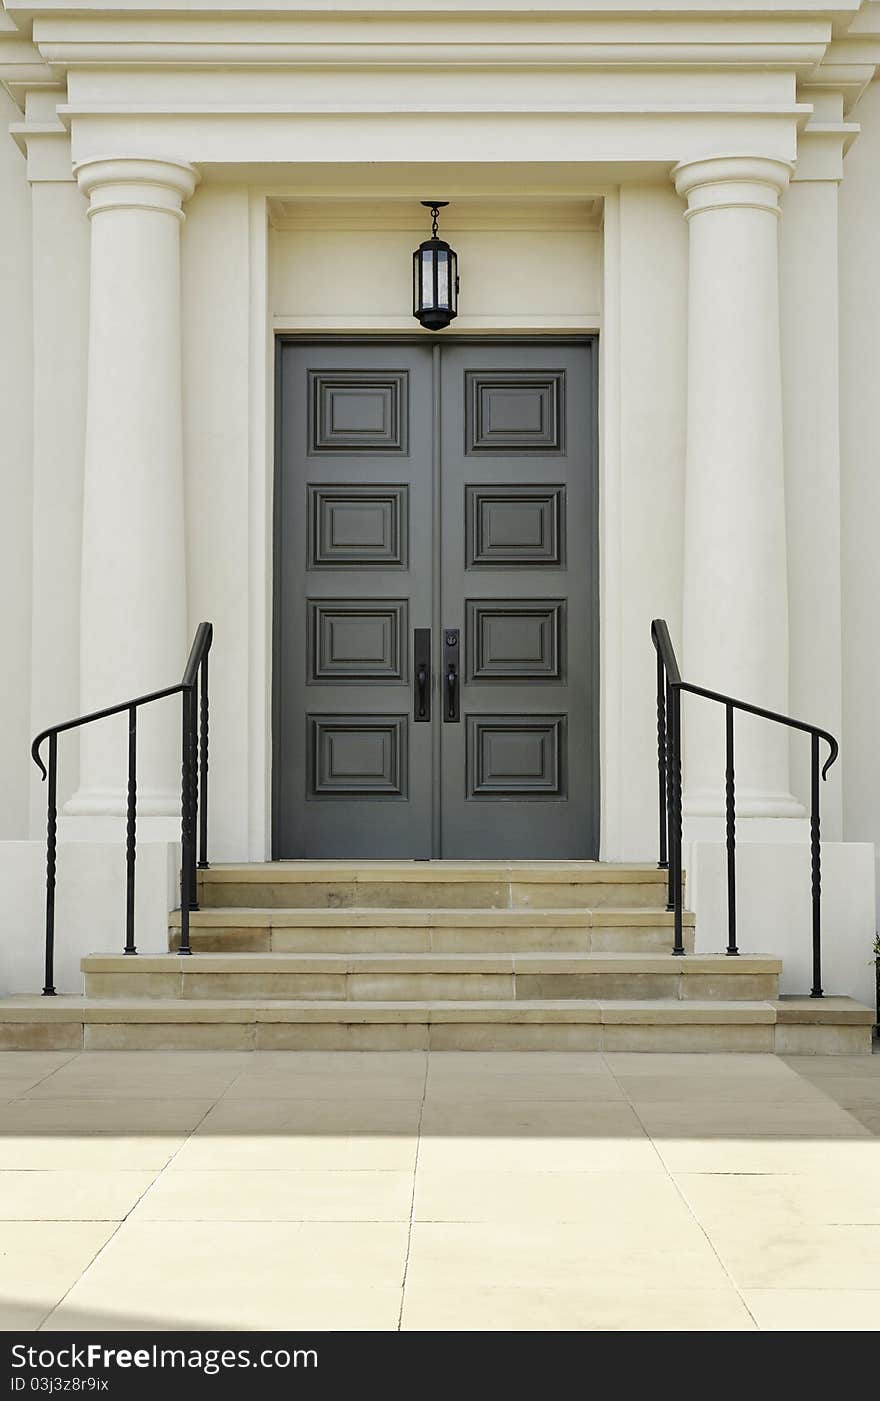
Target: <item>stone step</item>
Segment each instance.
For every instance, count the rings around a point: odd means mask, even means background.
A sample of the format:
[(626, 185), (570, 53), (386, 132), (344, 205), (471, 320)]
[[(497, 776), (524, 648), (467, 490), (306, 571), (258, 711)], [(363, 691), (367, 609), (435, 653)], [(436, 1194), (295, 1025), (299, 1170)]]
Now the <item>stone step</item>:
[(171, 1050), (182, 1049), (294, 1049), (601, 1050), (679, 1052), (775, 1052), (781, 1054), (870, 1054), (873, 1011), (846, 998), (790, 998), (751, 1001), (659, 1000), (381, 1001), (134, 999), (114, 1000), (61, 996), (56, 998), (16, 997), (0, 999), (0, 1047), (11, 1049)]
[[(479, 909), (319, 908), (239, 908), (200, 909), (191, 914), (190, 945), (199, 952), (355, 953), (470, 952), (513, 953), (531, 951), (565, 953), (598, 952), (667, 953), (673, 945), (673, 917), (663, 909)], [(694, 948), (694, 915), (684, 913), (684, 945), (689, 952)], [(180, 911), (170, 915), (169, 947), (174, 951), (179, 945)]]
[(204, 907), (318, 908), (371, 907), (429, 908), (588, 908), (666, 906), (666, 874), (655, 865), (560, 861), (556, 862), (395, 862), (293, 861), (212, 866), (198, 873), (199, 904)]
[(780, 960), (755, 954), (732, 959), (719, 955), (679, 957), (668, 954), (551, 953), (542, 952), (496, 954), (412, 952), (402, 954), (324, 953), (235, 953), (143, 956), (95, 955), (82, 959), (86, 996), (98, 998), (146, 997), (204, 999), (316, 999), (336, 1001), (430, 1001), (650, 999), (749, 1000), (777, 998)]

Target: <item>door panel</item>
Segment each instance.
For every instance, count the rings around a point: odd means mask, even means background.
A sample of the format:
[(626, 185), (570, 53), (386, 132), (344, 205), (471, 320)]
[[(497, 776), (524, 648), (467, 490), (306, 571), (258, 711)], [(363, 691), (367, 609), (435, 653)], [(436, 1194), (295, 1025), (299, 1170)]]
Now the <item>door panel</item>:
[(449, 857), (548, 858), (585, 857), (597, 854), (596, 787), (597, 718), (594, 679), (596, 591), (596, 522), (591, 345), (469, 345), (461, 342), (443, 346), (441, 448), (443, 477), (442, 620), (445, 628), (463, 627), (461, 725), (444, 725), (441, 804), (443, 855)]
[(279, 358), (279, 456), (276, 495), (276, 672), (274, 726), (274, 847), (276, 857), (588, 857), (597, 855), (596, 518), (593, 345), (433, 343), (282, 345)]
[(431, 626), (432, 472), (432, 382), (430, 352), (422, 347), (397, 345), (283, 345), (279, 357), (279, 463), (276, 506), (276, 698), (274, 732), (274, 850), (276, 857), (425, 857), (431, 854), (431, 728), (413, 722), (411, 651), (412, 628)]

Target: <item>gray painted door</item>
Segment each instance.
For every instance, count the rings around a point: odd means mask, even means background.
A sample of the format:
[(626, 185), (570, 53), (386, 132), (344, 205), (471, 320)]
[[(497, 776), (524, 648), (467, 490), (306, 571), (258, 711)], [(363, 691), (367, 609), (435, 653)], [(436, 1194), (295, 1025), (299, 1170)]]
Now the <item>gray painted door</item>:
[[(593, 858), (598, 849), (597, 599), (594, 344), (475, 344), (440, 342), (307, 345), (283, 341), (279, 354), (276, 508), (274, 759), (274, 850), (277, 857)], [(421, 715), (415, 630), (432, 646), (427, 715)]]
[(443, 349), (441, 390), (441, 454), (443, 477), (442, 626), (462, 629), (460, 720), (442, 725), (442, 854), (451, 857), (574, 858), (594, 855), (597, 851), (595, 740), (597, 712), (594, 672), (596, 592), (594, 468), (592, 460), (593, 384), (588, 346), (451, 345)]

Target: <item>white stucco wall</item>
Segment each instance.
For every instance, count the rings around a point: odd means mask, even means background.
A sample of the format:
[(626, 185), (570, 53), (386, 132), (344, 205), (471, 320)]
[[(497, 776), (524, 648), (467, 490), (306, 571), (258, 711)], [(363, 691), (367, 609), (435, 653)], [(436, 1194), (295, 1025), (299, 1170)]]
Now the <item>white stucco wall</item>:
[[(795, 180), (784, 193), (780, 234), (780, 285), (789, 614), (789, 712), (842, 737), (840, 428), (838, 393), (838, 184), (831, 180)], [(839, 762), (830, 772), (822, 791), (823, 836), (829, 840), (841, 840), (843, 768)], [(807, 810), (810, 802), (810, 743), (807, 735), (793, 733), (790, 742), (792, 791)]]
[[(620, 599), (616, 610), (607, 598), (602, 658), (606, 667), (619, 657), (618, 721), (620, 742), (613, 748), (618, 757), (617, 771), (605, 775), (620, 805), (616, 831), (607, 832), (608, 850), (613, 859), (648, 860), (657, 854), (657, 815), (656, 662), (649, 634), (652, 617), (666, 617), (677, 645), (681, 643), (684, 462), (685, 456), (687, 290), (687, 233), (681, 202), (670, 184), (623, 188), (620, 195), (619, 354), (620, 424), (619, 503), (613, 528), (608, 518), (612, 485), (607, 482), (602, 547), (609, 564), (614, 551), (618, 562), (605, 583)], [(606, 704), (613, 705), (612, 694), (606, 689)]]
[(247, 719), (249, 684), (249, 428), (251, 408), (248, 395), (249, 309), (248, 190), (243, 187), (209, 186), (198, 189), (188, 204), (181, 245), (182, 277), (183, 397), (188, 630), (189, 637), (202, 619), (215, 623), (215, 642), (210, 661), (211, 700), (210, 831), (212, 857), (217, 860), (248, 859), (248, 780), (250, 756)]
[(880, 551), (876, 534), (880, 516), (880, 178), (880, 82), (870, 85), (852, 115), (863, 129), (846, 157), (841, 194), (840, 252), (841, 458), (843, 646), (844, 677), (843, 724), (844, 837), (880, 843), (880, 645), (878, 641), (878, 607), (880, 603)]
[[(33, 572), (31, 688), (29, 727), (31, 737), (47, 725), (81, 713), (79, 675), (83, 468), (88, 342), (89, 234), (85, 200), (70, 173), (68, 144), (62, 133), (59, 152), (43, 164), (31, 188), (34, 280), (33, 309)], [(77, 788), (79, 743), (75, 732), (59, 741), (59, 802), (62, 806)], [(35, 768), (28, 758), (31, 836), (45, 831), (46, 793)], [(111, 696), (107, 704), (123, 697)]]
[[(488, 228), (461, 227), (461, 211), (470, 202), (454, 201), (442, 215), (441, 235), (452, 242), (459, 255), (462, 290), (459, 322), (453, 328), (503, 329), (540, 323), (548, 327), (592, 329), (601, 301), (601, 231), (552, 227), (552, 213), (542, 216), (542, 202), (536, 200), (529, 224), (543, 223), (545, 227), (504, 227), (498, 216)], [(414, 199), (411, 207), (417, 221), (407, 228), (382, 227), (382, 201), (364, 203), (363, 214), (371, 222), (366, 229), (333, 227), (332, 205), (310, 216), (312, 226), (300, 229), (272, 228), (269, 240), (271, 303), (276, 324), (354, 327), (367, 318), (374, 326), (406, 324), (412, 297), (412, 250), (429, 232), (429, 218)], [(523, 203), (511, 219), (524, 220)]]
[(0, 689), (0, 771), (4, 796), (0, 805), (0, 839), (26, 837), (28, 824), (31, 632), (32, 518), (32, 303), (30, 194), (24, 157), (6, 134), (6, 125), (21, 116), (4, 89), (0, 88), (0, 263), (0, 482), (3, 488), (0, 515), (0, 604), (3, 679)]

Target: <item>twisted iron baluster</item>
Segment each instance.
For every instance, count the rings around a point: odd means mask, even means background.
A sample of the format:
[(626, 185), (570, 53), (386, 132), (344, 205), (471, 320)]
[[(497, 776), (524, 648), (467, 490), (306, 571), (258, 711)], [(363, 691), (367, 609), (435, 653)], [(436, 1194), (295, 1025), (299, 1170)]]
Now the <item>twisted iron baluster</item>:
[(133, 705), (129, 711), (128, 748), (128, 773), (126, 839), (126, 938), (124, 951), (125, 955), (133, 955), (137, 952), (135, 944), (135, 873), (136, 851), (136, 798), (137, 792), (136, 771), (137, 719), (137, 708)]
[(199, 854), (198, 867), (205, 870), (209, 865), (207, 853), (208, 833), (208, 805), (207, 800), (208, 782), (209, 723), (208, 664), (208, 656), (206, 652), (201, 664), (200, 675), (200, 694), (201, 712), (200, 735), (199, 792)]
[(681, 695), (678, 687), (670, 687), (672, 742), (672, 791), (670, 843), (671, 847), (670, 874), (674, 876), (673, 888), (674, 932), (673, 954), (680, 956), (684, 955), (683, 934), (682, 853), (682, 777), (681, 754)]
[(810, 997), (819, 998), (823, 996), (821, 969), (821, 860), (819, 738), (815, 732), (811, 737), (811, 871), (813, 984)]
[(667, 764), (666, 749), (667, 745), (666, 724), (665, 669), (662, 660), (658, 652), (657, 659), (657, 732), (658, 766), (659, 834), (659, 852), (658, 869), (668, 869), (668, 827), (667, 782), (666, 772)]
[(181, 819), (181, 864), (180, 883), (181, 929), (179, 951), (180, 955), (190, 955), (190, 897), (191, 885), (189, 872), (191, 847), (193, 839), (190, 790), (191, 751), (190, 746), (192, 698), (190, 687), (184, 687), (182, 694), (182, 746)]
[(731, 704), (725, 706), (726, 714), (726, 823), (728, 926), (728, 946), (726, 952), (728, 956), (738, 956), (737, 936), (736, 883), (736, 870), (735, 855), (736, 845), (734, 739), (734, 710)]

